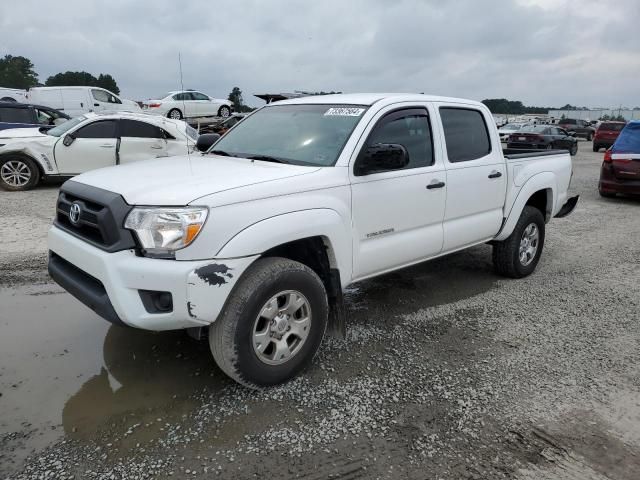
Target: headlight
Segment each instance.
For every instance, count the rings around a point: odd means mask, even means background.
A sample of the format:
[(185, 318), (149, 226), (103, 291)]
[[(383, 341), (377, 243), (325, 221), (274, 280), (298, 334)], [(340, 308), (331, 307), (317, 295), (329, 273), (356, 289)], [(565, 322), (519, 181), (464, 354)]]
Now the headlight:
[(143, 249), (153, 255), (167, 255), (190, 244), (197, 236), (201, 230), (207, 217), (208, 211), (207, 207), (188, 207), (172, 208), (150, 207), (136, 207), (128, 215), (125, 221), (124, 227), (134, 231)]

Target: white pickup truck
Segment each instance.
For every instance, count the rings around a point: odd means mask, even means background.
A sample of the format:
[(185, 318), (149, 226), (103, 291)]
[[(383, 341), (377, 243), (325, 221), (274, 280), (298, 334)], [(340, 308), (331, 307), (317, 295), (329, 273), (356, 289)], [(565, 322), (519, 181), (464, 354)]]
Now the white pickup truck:
[(151, 330), (208, 328), (210, 346), (216, 362), (230, 377), (247, 386), (273, 385), (293, 377), (312, 361), (328, 326), (343, 325), (342, 290), (352, 283), (479, 244), (492, 242), (494, 266), (499, 273), (516, 279), (533, 273), (543, 250), (546, 222), (571, 213), (579, 198), (567, 196), (573, 168), (568, 151), (503, 152), (492, 115), (483, 104), (468, 100), (408, 94), (350, 94), (300, 98), (271, 104), (259, 109), (220, 138), (201, 136), (199, 147), (207, 153), (149, 161), (92, 171), (67, 182), (60, 189), (56, 218), (49, 234), (49, 272), (53, 279), (97, 313), (113, 323)]

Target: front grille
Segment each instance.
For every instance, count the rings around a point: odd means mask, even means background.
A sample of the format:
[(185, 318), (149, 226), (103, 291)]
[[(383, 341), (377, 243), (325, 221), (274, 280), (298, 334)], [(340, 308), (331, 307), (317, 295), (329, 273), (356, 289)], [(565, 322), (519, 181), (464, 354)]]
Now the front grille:
[[(131, 208), (119, 194), (71, 181), (67, 181), (60, 189), (56, 209), (55, 225), (71, 234), (88, 242), (101, 249), (113, 252), (137, 247), (132, 233), (123, 227), (125, 219)], [(71, 220), (71, 209), (74, 204), (79, 207), (80, 213), (76, 221)]]

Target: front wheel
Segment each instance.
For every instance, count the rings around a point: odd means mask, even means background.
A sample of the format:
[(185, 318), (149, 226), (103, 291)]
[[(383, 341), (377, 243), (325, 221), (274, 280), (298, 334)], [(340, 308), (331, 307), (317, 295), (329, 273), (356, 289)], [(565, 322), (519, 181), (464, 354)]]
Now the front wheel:
[(594, 143), (593, 146), (593, 152), (598, 152), (600, 148), (600, 146), (599, 145)]
[(221, 117), (229, 117), (231, 113), (231, 110), (229, 106), (224, 105), (220, 107), (218, 111), (218, 116)]
[(275, 385), (290, 380), (310, 364), (320, 345), (325, 333), (328, 319), (328, 301), (323, 283), (315, 272), (301, 263), (282, 258), (275, 257), (260, 259), (250, 266), (231, 293), (221, 314), (209, 329), (209, 342), (214, 359), (220, 368), (231, 378), (244, 385), (252, 388)]
[(11, 191), (19, 191), (28, 190), (34, 187), (38, 184), (40, 177), (40, 172), (35, 162), (30, 158), (20, 155), (8, 155), (0, 158), (0, 185), (3, 189)]
[(543, 250), (545, 235), (545, 224), (543, 215), (539, 209), (526, 205), (512, 233), (506, 240), (493, 244), (493, 263), (498, 274), (513, 278), (520, 278), (530, 275), (535, 270)]
[(570, 149), (570, 154), (571, 156), (575, 156), (577, 154), (578, 148), (577, 143), (574, 143)]

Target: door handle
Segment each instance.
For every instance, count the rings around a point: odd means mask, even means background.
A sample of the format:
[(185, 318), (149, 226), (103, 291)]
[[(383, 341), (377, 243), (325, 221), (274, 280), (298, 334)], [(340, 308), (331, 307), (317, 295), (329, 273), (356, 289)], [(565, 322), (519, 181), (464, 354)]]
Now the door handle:
[(498, 171), (492, 171), (488, 176), (488, 178), (492, 179), (493, 178), (498, 178), (502, 176), (502, 173)]
[(163, 148), (162, 146), (152, 146), (149, 148), (159, 150)]
[(94, 106), (98, 107), (99, 105), (100, 107), (99, 103), (94, 103)]
[(111, 144), (104, 144), (99, 146), (102, 148), (112, 148), (115, 146)]
[(445, 183), (441, 181), (434, 181), (426, 186), (427, 189), (434, 189), (441, 188), (445, 186)]

